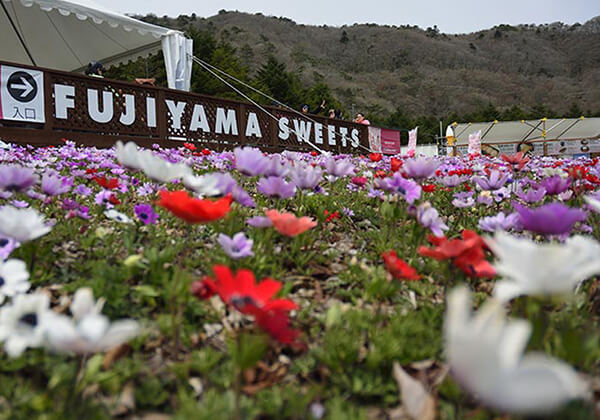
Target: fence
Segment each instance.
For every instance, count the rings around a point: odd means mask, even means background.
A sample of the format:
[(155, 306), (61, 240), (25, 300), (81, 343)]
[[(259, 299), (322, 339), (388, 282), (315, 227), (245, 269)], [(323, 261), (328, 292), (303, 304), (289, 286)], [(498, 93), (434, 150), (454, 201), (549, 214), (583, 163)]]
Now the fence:
[(103, 147), (112, 146), (116, 140), (134, 141), (141, 145), (178, 146), (182, 140), (197, 143), (201, 146), (218, 150), (229, 149), (239, 145), (252, 145), (271, 152), (284, 150), (305, 151), (313, 150), (309, 142), (323, 150), (339, 153), (363, 152), (369, 148), (368, 127), (353, 122), (324, 118), (311, 115), (310, 119), (290, 111), (273, 107), (264, 107), (276, 120), (256, 106), (246, 103), (197, 94), (93, 77), (36, 67), (0, 62), (0, 138), (10, 142), (40, 145), (61, 144), (61, 139), (65, 138), (81, 144)]

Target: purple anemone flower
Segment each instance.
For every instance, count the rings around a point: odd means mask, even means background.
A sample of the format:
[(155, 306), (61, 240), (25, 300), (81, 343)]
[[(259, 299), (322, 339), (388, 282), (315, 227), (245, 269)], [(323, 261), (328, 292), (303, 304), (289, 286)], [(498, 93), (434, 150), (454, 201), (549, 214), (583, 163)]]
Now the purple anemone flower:
[(481, 230), (489, 232), (506, 231), (517, 228), (520, 224), (520, 218), (519, 214), (515, 213), (508, 215), (502, 212), (494, 216), (485, 217), (480, 219), (478, 225)]
[(99, 205), (103, 205), (108, 209), (110, 209), (114, 207), (110, 200), (113, 194), (110, 190), (103, 190), (96, 194), (95, 199), (95, 203)]
[(156, 224), (158, 220), (159, 216), (154, 210), (152, 206), (148, 204), (139, 204), (134, 207), (134, 211), (139, 220), (146, 225), (152, 224)]
[(17, 191), (15, 192), (25, 191), (38, 182), (39, 178), (35, 173), (33, 169), (17, 165), (2, 165), (0, 168), (0, 188), (9, 191)]
[(268, 217), (262, 216), (253, 216), (255, 217), (248, 218), (246, 221), (247, 224), (254, 227), (259, 228), (265, 228), (270, 227), (272, 226), (272, 222)]
[(405, 178), (397, 171), (393, 176), (384, 179), (380, 181), (380, 187), (384, 190), (396, 194), (400, 194), (410, 204), (415, 203), (413, 202), (421, 197), (421, 187), (415, 182)]
[(422, 227), (430, 229), (433, 234), (437, 237), (441, 237), (444, 236), (444, 231), (449, 229), (447, 225), (443, 221), (439, 215), (438, 211), (428, 202), (419, 205), (414, 211), (418, 222)]
[(258, 181), (257, 186), (257, 190), (263, 194), (270, 197), (289, 198), (295, 195), (296, 189), (294, 182), (286, 182), (285, 179), (278, 177), (269, 177), (267, 178), (262, 178)]
[(455, 187), (467, 181), (468, 177), (464, 176), (454, 175), (450, 175), (452, 176), (445, 176), (441, 178), (441, 182), (444, 186), (449, 187)]
[(89, 196), (92, 192), (92, 189), (82, 184), (81, 184), (74, 188), (73, 192), (78, 195), (85, 197)]
[(253, 244), (253, 240), (247, 238), (243, 232), (239, 232), (232, 237), (230, 237), (222, 233), (218, 235), (217, 241), (221, 246), (223, 250), (229, 257), (234, 259), (238, 259), (254, 255), (252, 248)]
[(403, 167), (404, 171), (408, 177), (415, 179), (423, 179), (431, 177), (435, 173), (436, 169), (440, 166), (440, 162), (434, 159), (430, 158), (419, 158), (417, 159), (409, 159), (405, 161)]
[(5, 261), (15, 248), (16, 249), (19, 245), (19, 244), (15, 239), (7, 237), (0, 235), (0, 259)]
[(153, 185), (149, 183), (144, 183), (144, 184), (138, 187), (137, 190), (137, 195), (140, 196), (144, 196), (148, 195), (153, 194), (155, 189)]
[(66, 192), (70, 191), (73, 182), (70, 179), (61, 177), (57, 175), (51, 174), (46, 174), (42, 177), (41, 184), (41, 188), (44, 193), (49, 196), (54, 196), (66, 193)]
[(239, 204), (243, 206), (252, 208), (256, 207), (256, 203), (252, 197), (241, 187), (235, 184), (231, 190), (232, 198)]
[(530, 188), (525, 191), (520, 186), (516, 193), (517, 197), (528, 203), (536, 203), (540, 201), (545, 197), (546, 193), (545, 187), (538, 187)]
[(542, 180), (539, 185), (546, 190), (546, 194), (551, 195), (557, 195), (562, 193), (569, 189), (571, 182), (569, 178), (561, 178), (558, 174), (553, 176), (549, 177)]
[(293, 168), (290, 174), (292, 182), (300, 189), (312, 190), (317, 186), (322, 179), (323, 173), (322, 169), (318, 167), (314, 167), (309, 165), (301, 165)]
[(475, 205), (475, 200), (471, 197), (467, 197), (463, 198), (454, 198), (452, 201), (452, 205), (458, 208), (467, 208), (471, 207)]
[(332, 181), (338, 178), (348, 176), (354, 174), (355, 167), (353, 163), (349, 160), (345, 159), (341, 159), (337, 160), (331, 156), (324, 164), (324, 168), (329, 175)]
[(489, 176), (489, 178), (480, 176), (473, 177), (473, 181), (483, 190), (495, 190), (499, 189), (505, 185), (508, 180), (510, 174), (501, 172), (497, 170), (492, 170)]
[(492, 194), (496, 202), (501, 202), (505, 199), (510, 198), (511, 194), (511, 190), (506, 187), (503, 187), (496, 190), (492, 191)]
[(537, 208), (532, 208), (513, 202), (513, 206), (518, 213), (524, 229), (536, 233), (551, 235), (561, 235), (570, 233), (575, 223), (583, 221), (587, 219), (587, 215), (584, 210), (571, 208), (561, 203), (554, 202)]
[(231, 192), (237, 184), (237, 181), (228, 173), (215, 173), (214, 176), (218, 179), (216, 187), (221, 193), (221, 194), (225, 195)]
[(484, 195), (480, 194), (477, 198), (476, 202), (479, 204), (485, 204), (486, 206), (490, 206), (492, 205), (494, 201), (491, 195)]
[(280, 156), (275, 155), (268, 158), (269, 164), (265, 170), (264, 175), (269, 176), (275, 176), (282, 177), (286, 175), (289, 171), (289, 167), (282, 162)]
[(271, 164), (270, 160), (264, 156), (262, 152), (257, 148), (247, 147), (241, 148), (239, 147), (234, 149), (235, 162), (235, 166), (238, 171), (247, 176), (256, 176), (265, 174)]

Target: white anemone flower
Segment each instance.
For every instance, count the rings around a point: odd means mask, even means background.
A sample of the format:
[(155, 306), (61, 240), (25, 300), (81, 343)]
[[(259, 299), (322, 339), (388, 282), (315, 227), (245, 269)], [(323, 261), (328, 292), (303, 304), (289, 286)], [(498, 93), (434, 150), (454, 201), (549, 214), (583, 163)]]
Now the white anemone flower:
[(21, 355), (26, 348), (32, 348), (44, 346), (45, 327), (49, 319), (53, 316), (53, 312), (49, 308), (49, 297), (41, 293), (34, 294), (22, 294), (15, 297), (10, 304), (3, 306), (0, 310), (0, 341), (4, 343), (4, 347), (7, 354), (11, 357), (17, 357)]
[(584, 196), (584, 199), (594, 212), (599, 213), (600, 213), (600, 200), (596, 199), (595, 197), (589, 196)]
[(101, 298), (96, 303), (90, 288), (81, 288), (76, 291), (70, 307), (73, 318), (63, 315), (55, 314), (46, 327), (46, 336), (49, 348), (56, 352), (80, 354), (90, 354), (105, 351), (121, 344), (136, 336), (139, 332), (139, 325), (136, 321), (127, 319), (111, 323), (107, 317), (100, 313), (104, 302)]
[(213, 174), (208, 174), (199, 176), (195, 176), (192, 174), (187, 174), (183, 176), (182, 181), (185, 187), (195, 192), (203, 197), (209, 197), (221, 195), (221, 191), (218, 187), (219, 181), (219, 177)]
[(137, 170), (141, 168), (140, 161), (139, 157), (141, 152), (139, 152), (136, 143), (130, 142), (124, 145), (122, 141), (117, 141), (116, 146), (116, 157), (118, 162), (124, 167)]
[(504, 276), (503, 280), (497, 281), (493, 293), (496, 298), (502, 301), (508, 301), (520, 295), (552, 295), (570, 293), (582, 282), (591, 276), (600, 273), (600, 243), (592, 239), (581, 236), (575, 236), (570, 238), (563, 244), (558, 243), (540, 244), (525, 238), (518, 238), (503, 232), (497, 232), (493, 239), (485, 239), (488, 245), (497, 258), (494, 266), (499, 275)]
[(104, 212), (105, 216), (110, 219), (120, 222), (120, 223), (131, 224), (133, 223), (132, 219), (130, 218), (126, 215), (118, 211), (113, 209), (109, 209)]
[(25, 262), (17, 259), (10, 259), (0, 263), (0, 304), (2, 304), (6, 297), (13, 297), (19, 294), (23, 294), (29, 290), (30, 286), (28, 281), (29, 277)]
[(0, 234), (4, 236), (12, 238), (19, 242), (23, 243), (40, 237), (50, 232), (51, 228), (44, 223), (44, 218), (37, 210), (29, 208), (25, 209), (21, 209), (11, 206), (0, 207)]
[(587, 385), (570, 366), (559, 360), (535, 353), (523, 354), (531, 333), (531, 326), (526, 320), (507, 320), (501, 303), (494, 299), (487, 300), (477, 313), (472, 314), (471, 309), (470, 293), (466, 287), (457, 287), (449, 293), (445, 325), (445, 341), (447, 357), (453, 375), (462, 386), (477, 397), (485, 405), (506, 412), (521, 414), (547, 414), (558, 409), (570, 400), (589, 397)]
[(157, 182), (166, 183), (192, 173), (191, 169), (187, 165), (180, 163), (175, 164), (168, 162), (157, 156), (154, 156), (151, 151), (141, 151), (138, 156), (141, 170), (151, 179)]

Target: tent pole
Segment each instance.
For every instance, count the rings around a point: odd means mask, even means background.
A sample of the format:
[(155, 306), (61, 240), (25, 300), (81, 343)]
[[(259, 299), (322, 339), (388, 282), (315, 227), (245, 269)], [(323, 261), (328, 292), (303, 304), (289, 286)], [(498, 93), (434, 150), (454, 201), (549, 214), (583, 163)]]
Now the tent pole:
[(3, 0), (0, 0), (0, 3), (13, 29), (24, 49), (33, 65), (37, 67), (37, 65), (33, 57), (20, 33), (17, 28), (5, 5)]

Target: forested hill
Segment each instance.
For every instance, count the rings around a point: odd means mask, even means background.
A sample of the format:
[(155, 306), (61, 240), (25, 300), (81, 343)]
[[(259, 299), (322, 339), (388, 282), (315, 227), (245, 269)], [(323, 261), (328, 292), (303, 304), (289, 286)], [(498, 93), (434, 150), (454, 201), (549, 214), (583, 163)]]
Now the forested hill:
[[(286, 90), (294, 89), (293, 84), (300, 83), (299, 90), (319, 86), (350, 115), (352, 108), (365, 112), (375, 119), (394, 125), (409, 124), (408, 119), (427, 116), (445, 119), (517, 118), (538, 115), (600, 114), (600, 16), (583, 24), (567, 25), (560, 23), (541, 25), (500, 26), (470, 34), (450, 35), (440, 33), (436, 27), (424, 29), (411, 26), (385, 26), (368, 24), (334, 27), (297, 24), (290, 19), (223, 11), (207, 19), (192, 15), (169, 18), (150, 15), (138, 18), (164, 26), (186, 30), (196, 38), (195, 53), (216, 64), (224, 66), (291, 102), (303, 101)], [(289, 79), (268, 82), (264, 77), (277, 75), (277, 70)], [(316, 105), (318, 92), (305, 92), (312, 106)], [(215, 48), (222, 51), (215, 56)]]

